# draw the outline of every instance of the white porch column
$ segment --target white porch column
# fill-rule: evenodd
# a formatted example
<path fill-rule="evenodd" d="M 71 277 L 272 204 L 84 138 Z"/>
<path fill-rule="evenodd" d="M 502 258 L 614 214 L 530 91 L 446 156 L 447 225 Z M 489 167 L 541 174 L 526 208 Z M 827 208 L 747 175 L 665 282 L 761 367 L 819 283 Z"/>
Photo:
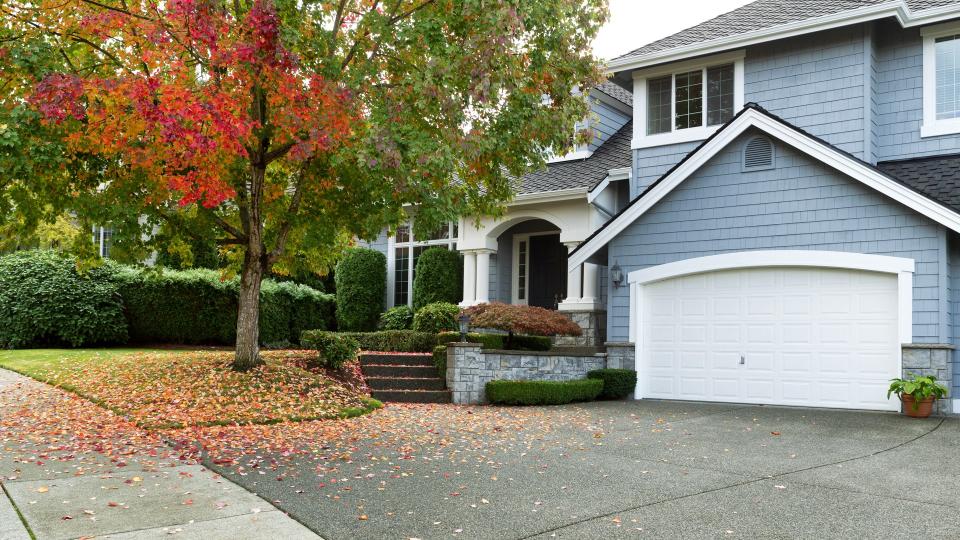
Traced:
<path fill-rule="evenodd" d="M 471 251 L 464 251 L 463 292 L 463 300 L 460 305 L 467 307 L 476 304 L 476 269 L 477 257 L 475 252 Z"/>
<path fill-rule="evenodd" d="M 582 279 L 582 266 L 579 266 L 574 269 L 568 271 L 567 296 L 563 303 L 565 304 L 580 303 L 581 301 Z M 570 253 L 580 244 L 577 242 L 564 243 Z"/>
<path fill-rule="evenodd" d="M 595 303 L 597 300 L 598 280 L 599 270 L 598 265 L 590 263 L 583 263 L 583 285 L 582 301 L 586 303 Z"/>
<path fill-rule="evenodd" d="M 476 286 L 476 296 L 475 303 L 485 303 L 489 302 L 489 280 L 490 250 L 478 250 L 476 253 L 476 274 L 475 278 Z"/>

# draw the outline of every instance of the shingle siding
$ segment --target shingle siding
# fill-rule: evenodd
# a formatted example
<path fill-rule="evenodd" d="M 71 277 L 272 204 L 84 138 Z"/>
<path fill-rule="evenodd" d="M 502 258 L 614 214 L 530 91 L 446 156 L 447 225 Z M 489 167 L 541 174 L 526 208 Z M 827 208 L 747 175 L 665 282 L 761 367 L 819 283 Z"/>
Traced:
<path fill-rule="evenodd" d="M 593 116 L 591 119 L 591 127 L 594 133 L 594 139 L 588 144 L 588 148 L 591 152 L 595 151 L 631 119 L 630 115 L 624 113 L 600 101 L 594 100 L 591 105 L 591 111 Z"/>
<path fill-rule="evenodd" d="M 956 347 L 953 354 L 954 363 L 953 368 L 953 389 L 950 396 L 956 399 L 960 398 L 960 235 L 951 234 L 948 242 L 950 279 L 949 284 L 949 320 L 951 332 L 950 342 Z"/>
<path fill-rule="evenodd" d="M 756 134 L 748 132 L 716 156 L 609 244 L 609 261 L 618 261 L 625 272 L 679 260 L 728 252 L 762 249 L 808 249 L 880 254 L 912 258 L 917 261 L 914 288 L 914 342 L 936 342 L 941 339 L 940 279 L 944 236 L 939 225 L 781 144 L 777 144 L 775 169 L 742 174 L 740 164 L 743 141 Z M 623 341 L 628 338 L 629 288 L 610 289 L 608 333 L 610 341 Z"/>

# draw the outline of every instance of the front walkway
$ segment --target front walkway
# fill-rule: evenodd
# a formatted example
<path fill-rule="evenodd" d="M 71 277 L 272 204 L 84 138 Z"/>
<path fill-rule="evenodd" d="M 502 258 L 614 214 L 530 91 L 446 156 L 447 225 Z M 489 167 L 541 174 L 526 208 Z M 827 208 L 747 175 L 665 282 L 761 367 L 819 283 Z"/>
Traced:
<path fill-rule="evenodd" d="M 318 537 L 264 500 L 198 464 L 191 463 L 185 454 L 90 402 L 0 368 L 0 479 L 4 492 L 0 494 L 0 539 L 24 539 L 29 538 L 16 514 L 15 504 L 38 540 L 94 537 L 123 539 L 181 538 L 210 539 L 267 538 L 306 539 Z"/>

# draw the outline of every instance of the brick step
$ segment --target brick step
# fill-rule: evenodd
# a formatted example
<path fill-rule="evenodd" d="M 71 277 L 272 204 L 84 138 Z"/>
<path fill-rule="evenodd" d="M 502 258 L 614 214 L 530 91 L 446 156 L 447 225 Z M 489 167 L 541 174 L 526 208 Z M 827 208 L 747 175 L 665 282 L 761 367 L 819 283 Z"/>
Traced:
<path fill-rule="evenodd" d="M 376 399 L 383 402 L 418 403 L 452 403 L 451 393 L 447 390 L 373 390 L 370 395 Z"/>
<path fill-rule="evenodd" d="M 432 365 L 361 365 L 361 371 L 366 378 L 433 378 L 437 377 L 437 369 Z"/>
<path fill-rule="evenodd" d="M 437 377 L 433 378 L 400 378 L 390 377 L 386 378 L 380 377 L 370 377 L 365 379 L 368 386 L 373 390 L 446 390 L 445 381 Z"/>
<path fill-rule="evenodd" d="M 433 365 L 433 359 L 431 354 L 361 354 L 359 358 L 361 365 L 417 365 L 415 366 Z"/>

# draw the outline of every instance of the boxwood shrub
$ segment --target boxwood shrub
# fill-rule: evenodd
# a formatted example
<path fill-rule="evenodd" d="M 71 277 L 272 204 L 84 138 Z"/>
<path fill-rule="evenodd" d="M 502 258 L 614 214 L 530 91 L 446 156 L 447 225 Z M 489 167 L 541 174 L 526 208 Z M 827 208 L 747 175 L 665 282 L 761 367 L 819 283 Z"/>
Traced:
<path fill-rule="evenodd" d="M 440 377 L 445 379 L 447 367 L 447 351 L 448 347 L 445 345 L 437 345 L 433 351 L 433 361 Z"/>
<path fill-rule="evenodd" d="M 591 379 L 598 379 L 603 381 L 603 389 L 599 397 L 600 399 L 613 400 L 623 399 L 629 396 L 634 392 L 637 382 L 637 372 L 633 370 L 607 368 L 589 371 L 586 376 Z"/>
<path fill-rule="evenodd" d="M 0 257 L 0 348 L 19 348 L 33 346 L 66 345 L 75 347 L 99 344 L 115 344 L 127 342 L 128 336 L 127 327 L 123 312 L 123 303 L 116 283 L 111 277 L 117 265 L 110 263 L 83 273 L 78 272 L 75 258 L 60 255 L 52 251 L 22 251 Z"/>
<path fill-rule="evenodd" d="M 426 250 L 420 255 L 417 261 L 413 286 L 413 304 L 414 310 L 419 310 L 428 304 L 440 302 L 447 303 L 457 303 L 462 297 L 461 261 L 459 253 L 440 247 L 435 247 Z"/>
<path fill-rule="evenodd" d="M 444 331 L 457 331 L 459 326 L 457 318 L 460 312 L 459 306 L 451 303 L 437 302 L 425 306 L 418 310 L 414 316 L 413 326 L 413 330 L 420 332 L 427 332 L 436 333 Z"/>
<path fill-rule="evenodd" d="M 438 343 L 436 334 L 417 332 L 409 330 L 394 330 L 392 331 L 366 332 L 341 332 L 339 333 L 356 340 L 362 350 L 369 351 L 396 352 L 421 352 L 430 353 Z M 315 347 L 315 335 L 324 333 L 320 331 L 312 331 L 304 331 L 301 336 L 301 342 L 304 346 Z"/>
<path fill-rule="evenodd" d="M 312 345 L 318 350 L 317 362 L 320 367 L 325 367 L 331 369 L 339 369 L 348 362 L 356 358 L 360 347 L 358 342 L 353 338 L 348 335 L 334 332 L 324 331 L 319 331 L 311 334 L 311 339 Z"/>
<path fill-rule="evenodd" d="M 380 317 L 379 326 L 379 330 L 406 330 L 411 328 L 413 321 L 414 314 L 412 309 L 406 305 L 400 305 L 392 308 L 383 313 Z"/>
<path fill-rule="evenodd" d="M 596 399 L 600 394 L 603 388 L 603 381 L 599 379 L 579 379 L 567 381 L 528 381 L 496 380 L 488 382 L 485 387 L 487 399 L 493 404 L 516 405 L 556 405 L 582 401 L 590 401 Z"/>
<path fill-rule="evenodd" d="M 352 248 L 347 250 L 335 268 L 336 297 L 338 329 L 345 331 L 370 331 L 375 330 L 381 313 L 386 289 L 386 258 L 384 254 L 370 248 Z"/>

